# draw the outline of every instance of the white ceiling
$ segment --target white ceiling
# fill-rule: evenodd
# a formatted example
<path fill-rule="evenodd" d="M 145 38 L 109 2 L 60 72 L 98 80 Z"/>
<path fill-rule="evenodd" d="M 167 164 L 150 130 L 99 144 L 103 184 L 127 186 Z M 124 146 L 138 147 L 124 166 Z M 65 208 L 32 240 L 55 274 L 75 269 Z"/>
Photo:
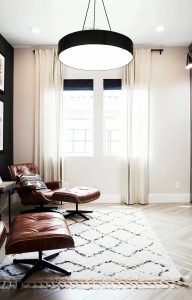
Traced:
<path fill-rule="evenodd" d="M 112 30 L 126 35 L 130 37 L 135 45 L 168 46 L 188 46 L 192 41 L 192 0 L 104 0 Z M 83 25 L 84 18 L 88 3 L 88 0 L 0 0 L 0 32 L 14 47 L 33 46 L 56 46 L 60 38 L 71 32 L 81 30 Z M 96 15 L 96 28 L 101 29 L 108 29 L 106 20 L 101 0 L 97 0 Z M 93 11 L 91 4 L 86 24 L 86 27 L 91 27 L 93 20 L 92 15 Z M 162 32 L 156 32 L 155 29 L 158 25 L 163 25 L 166 29 Z M 40 28 L 40 32 L 35 34 L 31 32 L 31 27 L 36 26 Z"/>

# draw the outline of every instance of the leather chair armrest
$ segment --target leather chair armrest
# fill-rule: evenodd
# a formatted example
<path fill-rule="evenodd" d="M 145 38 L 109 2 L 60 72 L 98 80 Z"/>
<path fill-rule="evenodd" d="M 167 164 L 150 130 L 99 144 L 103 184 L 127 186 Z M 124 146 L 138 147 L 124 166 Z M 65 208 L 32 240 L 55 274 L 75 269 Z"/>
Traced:
<path fill-rule="evenodd" d="M 27 205 L 33 205 L 40 204 L 38 205 L 45 204 L 46 204 L 50 202 L 51 200 L 47 198 L 46 197 L 44 194 L 39 191 L 40 192 L 37 192 L 35 186 L 31 185 L 25 186 L 21 186 L 23 185 L 18 184 L 16 190 L 20 197 L 22 202 L 22 204 Z"/>
<path fill-rule="evenodd" d="M 48 181 L 50 182 L 45 182 L 46 185 L 48 189 L 54 190 L 58 189 L 62 187 L 61 181 Z"/>

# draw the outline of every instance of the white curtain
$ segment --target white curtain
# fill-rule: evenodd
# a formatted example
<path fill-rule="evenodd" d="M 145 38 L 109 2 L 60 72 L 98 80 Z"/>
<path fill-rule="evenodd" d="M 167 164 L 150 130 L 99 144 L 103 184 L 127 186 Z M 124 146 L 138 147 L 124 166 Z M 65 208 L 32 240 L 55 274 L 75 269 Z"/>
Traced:
<path fill-rule="evenodd" d="M 46 180 L 60 180 L 63 176 L 63 164 L 61 138 L 62 134 L 62 117 L 59 116 L 62 114 L 63 96 L 63 65 L 59 62 L 56 49 L 43 49 L 35 50 L 36 85 L 35 121 L 35 134 L 34 161 L 38 166 L 42 177 Z"/>
<path fill-rule="evenodd" d="M 144 204 L 148 203 L 148 176 L 149 178 L 148 169 L 149 145 L 149 120 L 150 74 L 151 64 L 150 66 L 151 58 L 151 49 L 135 49 L 134 60 L 128 65 L 124 67 L 124 80 L 123 87 L 124 91 L 123 108 L 122 112 L 123 116 L 122 120 L 123 124 L 123 134 L 122 159 L 121 198 L 123 203 L 132 204 L 137 203 Z"/>

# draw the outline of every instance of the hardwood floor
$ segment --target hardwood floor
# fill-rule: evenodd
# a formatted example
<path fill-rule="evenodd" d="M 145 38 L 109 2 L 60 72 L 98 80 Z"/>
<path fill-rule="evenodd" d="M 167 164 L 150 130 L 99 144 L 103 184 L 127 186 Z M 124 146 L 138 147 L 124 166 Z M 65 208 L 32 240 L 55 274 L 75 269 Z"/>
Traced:
<path fill-rule="evenodd" d="M 192 272 L 192 206 L 188 203 L 184 204 L 175 203 L 177 204 L 151 204 L 142 206 L 136 205 L 131 207 L 138 207 L 142 210 L 148 221 L 159 238 L 182 275 L 185 276 Z M 0 290 L 0 298 L 6 300 L 13 298 L 23 300 L 29 299 L 48 300 L 96 300 L 127 300 L 182 300 L 192 300 L 192 275 L 189 287 L 184 287 L 161 289 L 137 289 L 109 290 L 85 290 L 69 289 L 63 290 L 39 289 L 4 290 Z M 93 204 L 88 206 L 93 208 L 110 206 L 110 208 L 117 207 L 116 205 L 103 205 Z M 15 204 L 14 209 L 15 213 L 18 213 L 19 207 Z M 7 210 L 5 210 L 2 219 L 6 218 Z M 4 255 L 1 250 L 0 258 L 3 254 Z"/>

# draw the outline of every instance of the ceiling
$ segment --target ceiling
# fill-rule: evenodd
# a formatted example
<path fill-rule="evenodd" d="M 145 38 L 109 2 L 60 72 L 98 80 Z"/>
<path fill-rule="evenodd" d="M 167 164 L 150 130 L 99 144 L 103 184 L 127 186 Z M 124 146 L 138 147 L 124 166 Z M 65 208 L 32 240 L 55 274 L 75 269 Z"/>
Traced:
<path fill-rule="evenodd" d="M 192 41 L 192 0 L 104 0 L 112 30 L 121 33 L 130 37 L 135 45 L 154 46 L 160 47 L 167 46 L 188 46 Z M 56 46 L 60 38 L 69 33 L 75 31 L 82 30 L 83 23 L 88 3 L 88 0 L 0 0 L 0 32 L 9 42 L 14 47 L 23 47 Z M 101 0 L 97 0 L 96 11 L 96 28 L 109 30 Z M 92 28 L 93 18 L 93 4 L 91 4 L 86 23 L 86 28 Z M 160 25 L 163 25 L 165 29 L 163 32 L 156 32 L 155 28 Z M 31 33 L 31 27 L 39 27 L 40 33 Z"/>

